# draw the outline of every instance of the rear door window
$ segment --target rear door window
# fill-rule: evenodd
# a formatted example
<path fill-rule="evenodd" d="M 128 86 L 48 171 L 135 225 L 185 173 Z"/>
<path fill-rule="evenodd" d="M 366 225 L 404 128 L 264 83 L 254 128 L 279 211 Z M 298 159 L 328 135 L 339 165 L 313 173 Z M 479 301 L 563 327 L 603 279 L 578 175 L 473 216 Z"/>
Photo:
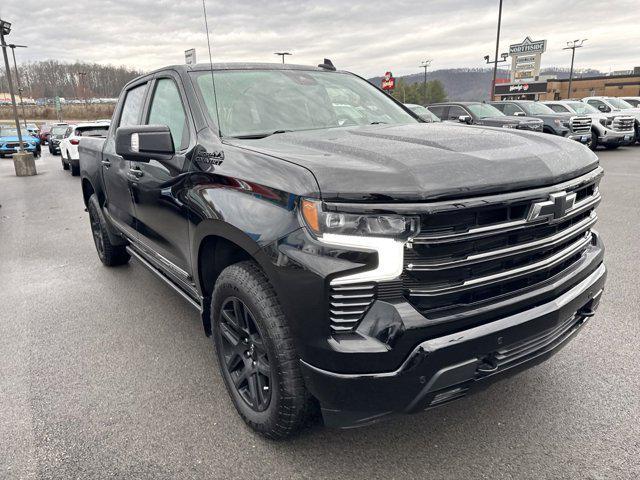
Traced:
<path fill-rule="evenodd" d="M 141 85 L 137 86 L 127 92 L 122 109 L 119 126 L 131 126 L 140 124 L 140 119 L 146 87 L 146 83 Z"/>
<path fill-rule="evenodd" d="M 437 105 L 439 106 L 429 106 L 428 109 L 439 118 L 442 120 L 444 119 L 443 116 L 445 108 L 445 106 Z"/>

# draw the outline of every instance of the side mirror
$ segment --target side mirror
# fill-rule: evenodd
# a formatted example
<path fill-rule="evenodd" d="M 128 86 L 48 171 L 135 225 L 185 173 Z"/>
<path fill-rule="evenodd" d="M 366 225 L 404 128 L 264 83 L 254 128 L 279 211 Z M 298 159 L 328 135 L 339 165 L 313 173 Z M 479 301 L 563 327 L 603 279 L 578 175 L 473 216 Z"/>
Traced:
<path fill-rule="evenodd" d="M 116 131 L 115 141 L 116 153 L 124 159 L 129 161 L 148 162 L 151 160 L 165 161 L 170 159 L 174 156 L 175 152 L 171 133 L 168 127 L 164 125 L 138 125 L 127 127 L 119 127 Z"/>
<path fill-rule="evenodd" d="M 609 112 L 610 110 L 606 105 L 602 104 L 600 104 L 599 106 L 598 104 L 598 109 L 602 112 Z"/>
<path fill-rule="evenodd" d="M 514 111 L 514 116 L 525 116 L 525 113 L 521 111 L 516 111 L 515 113 Z"/>
<path fill-rule="evenodd" d="M 461 123 L 471 124 L 472 123 L 472 119 L 471 116 L 467 115 L 462 115 L 458 117 L 458 121 Z"/>

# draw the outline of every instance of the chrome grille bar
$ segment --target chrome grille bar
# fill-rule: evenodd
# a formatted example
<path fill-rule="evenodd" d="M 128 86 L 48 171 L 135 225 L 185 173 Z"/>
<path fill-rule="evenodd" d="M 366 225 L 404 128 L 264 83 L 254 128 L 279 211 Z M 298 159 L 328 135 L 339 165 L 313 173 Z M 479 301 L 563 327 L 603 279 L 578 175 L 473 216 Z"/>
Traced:
<path fill-rule="evenodd" d="M 409 289 L 410 296 L 422 296 L 426 297 L 446 294 L 491 284 L 505 280 L 509 280 L 554 266 L 566 260 L 586 247 L 591 241 L 591 232 L 589 231 L 578 240 L 562 250 L 549 257 L 539 261 L 520 267 L 485 276 L 469 279 L 454 285 L 440 286 L 429 288 L 417 288 Z"/>
<path fill-rule="evenodd" d="M 495 250 L 466 256 L 466 257 L 448 261 L 409 263 L 405 268 L 410 271 L 435 271 L 464 266 L 494 259 L 508 257 L 523 253 L 532 252 L 545 248 L 561 244 L 571 238 L 585 232 L 595 224 L 597 220 L 596 212 L 592 212 L 590 216 L 569 228 L 548 237 L 530 242 Z"/>

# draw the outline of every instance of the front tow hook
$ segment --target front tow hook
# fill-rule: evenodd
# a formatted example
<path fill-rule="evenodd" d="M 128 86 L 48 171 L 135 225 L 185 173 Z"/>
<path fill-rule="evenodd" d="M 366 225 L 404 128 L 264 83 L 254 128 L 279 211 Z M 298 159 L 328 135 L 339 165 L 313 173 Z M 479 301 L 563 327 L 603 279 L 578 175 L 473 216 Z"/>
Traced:
<path fill-rule="evenodd" d="M 480 364 L 477 368 L 477 373 L 485 375 L 495 372 L 498 368 L 498 361 L 492 356 L 484 358 Z"/>

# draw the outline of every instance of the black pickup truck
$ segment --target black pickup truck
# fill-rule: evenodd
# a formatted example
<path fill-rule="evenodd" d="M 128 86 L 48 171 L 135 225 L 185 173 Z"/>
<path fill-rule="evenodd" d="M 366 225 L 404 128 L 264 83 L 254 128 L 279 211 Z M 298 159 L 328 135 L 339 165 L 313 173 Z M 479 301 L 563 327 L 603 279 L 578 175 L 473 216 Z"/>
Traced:
<path fill-rule="evenodd" d="M 366 425 L 396 413 L 414 413 L 449 402 L 550 357 L 576 335 L 598 306 L 606 276 L 601 238 L 593 228 L 600 196 L 598 185 L 603 172 L 595 155 L 579 143 L 525 131 L 427 122 L 368 82 L 325 62 L 317 67 L 263 64 L 224 64 L 169 67 L 144 75 L 124 86 L 106 139 L 80 139 L 82 190 L 99 259 L 107 266 L 123 265 L 133 256 L 200 312 L 205 333 L 213 337 L 220 371 L 237 411 L 252 428 L 273 439 L 292 435 L 318 410 L 327 426 L 349 427 Z"/>

